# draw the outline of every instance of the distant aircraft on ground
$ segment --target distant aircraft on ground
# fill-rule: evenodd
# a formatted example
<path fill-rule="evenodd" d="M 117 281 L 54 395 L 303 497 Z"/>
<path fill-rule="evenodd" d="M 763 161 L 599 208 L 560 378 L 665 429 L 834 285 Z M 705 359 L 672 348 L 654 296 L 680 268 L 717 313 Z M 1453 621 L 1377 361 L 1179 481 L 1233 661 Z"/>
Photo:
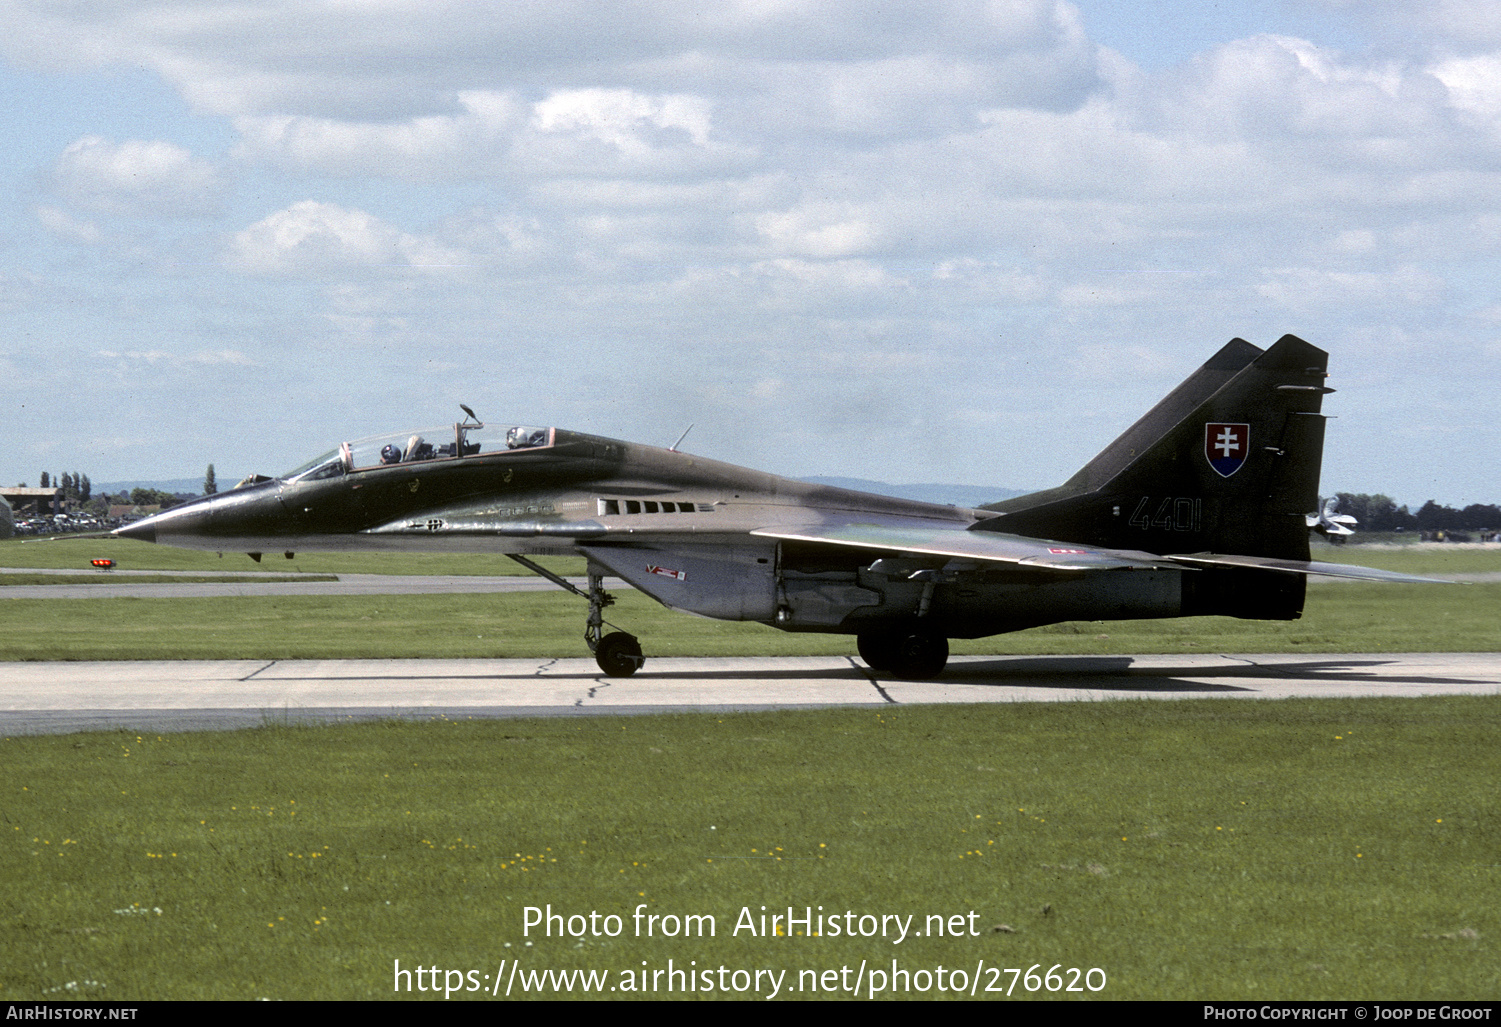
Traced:
<path fill-rule="evenodd" d="M 1307 574 L 1395 581 L 1430 580 L 1385 571 L 1310 561 L 1309 530 L 1342 533 L 1348 522 L 1319 507 L 1318 485 L 1324 433 L 1327 353 L 1289 334 L 1267 350 L 1234 339 L 1061 487 L 972 509 L 935 505 L 801 482 L 678 452 L 553 428 L 517 426 L 487 429 L 466 406 L 466 419 L 449 427 L 348 442 L 277 478 L 253 476 L 229 491 L 193 500 L 114 532 L 119 536 L 196 549 L 250 552 L 413 550 L 505 554 L 589 601 L 585 640 L 606 675 L 631 675 L 644 663 L 639 641 L 624 631 L 605 632 L 603 575 L 615 575 L 670 608 L 721 619 L 755 621 L 784 630 L 854 634 L 860 655 L 873 668 L 907 680 L 937 676 L 946 664 L 950 638 L 975 638 L 1058 622 L 1215 615 L 1290 621 L 1301 616 Z M 582 590 L 528 559 L 536 554 L 585 556 L 589 588 Z"/>

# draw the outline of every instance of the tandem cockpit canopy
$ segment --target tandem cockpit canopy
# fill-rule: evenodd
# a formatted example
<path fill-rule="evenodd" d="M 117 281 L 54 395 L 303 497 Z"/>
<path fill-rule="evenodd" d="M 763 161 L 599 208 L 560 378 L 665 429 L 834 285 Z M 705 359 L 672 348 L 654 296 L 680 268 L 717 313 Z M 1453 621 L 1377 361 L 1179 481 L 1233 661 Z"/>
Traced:
<path fill-rule="evenodd" d="M 332 478 L 359 471 L 393 465 L 468 457 L 479 454 L 549 447 L 554 444 L 556 432 L 554 428 L 516 425 L 488 427 L 472 419 L 449 426 L 388 434 L 347 442 L 280 476 L 283 481 L 312 481 Z"/>

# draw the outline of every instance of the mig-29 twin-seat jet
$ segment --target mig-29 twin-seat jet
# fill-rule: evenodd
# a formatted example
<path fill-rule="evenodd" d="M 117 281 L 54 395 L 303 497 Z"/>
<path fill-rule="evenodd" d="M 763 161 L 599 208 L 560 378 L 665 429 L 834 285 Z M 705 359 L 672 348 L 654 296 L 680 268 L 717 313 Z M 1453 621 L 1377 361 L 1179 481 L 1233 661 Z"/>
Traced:
<path fill-rule="evenodd" d="M 1348 519 L 1319 510 L 1318 488 L 1324 433 L 1327 353 L 1289 334 L 1267 350 L 1234 339 L 1062 486 L 973 509 L 911 501 L 793 480 L 679 452 L 551 427 L 486 426 L 465 406 L 465 419 L 449 427 L 347 442 L 280 477 L 252 476 L 230 491 L 196 499 L 115 531 L 119 536 L 190 548 L 250 552 L 417 550 L 506 554 L 588 600 L 585 640 L 606 675 L 631 675 L 644 663 L 638 639 L 621 630 L 605 634 L 603 576 L 613 574 L 668 607 L 719 619 L 754 621 L 786 631 L 852 634 L 870 667 L 908 680 L 937 676 L 946 665 L 950 638 L 978 638 L 1057 622 L 1220 615 L 1282 621 L 1301 616 L 1307 574 L 1388 580 L 1427 580 L 1389 572 L 1310 560 L 1309 530 L 1348 535 Z M 535 555 L 578 555 L 587 559 L 588 589 L 581 589 L 530 560 Z"/>

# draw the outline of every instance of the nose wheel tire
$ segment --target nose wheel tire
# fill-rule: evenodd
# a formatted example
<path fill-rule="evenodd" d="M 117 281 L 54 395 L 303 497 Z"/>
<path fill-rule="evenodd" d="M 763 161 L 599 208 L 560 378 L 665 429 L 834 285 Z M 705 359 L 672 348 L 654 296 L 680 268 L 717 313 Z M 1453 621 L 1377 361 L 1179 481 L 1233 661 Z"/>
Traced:
<path fill-rule="evenodd" d="M 606 676 L 617 677 L 631 676 L 643 665 L 644 659 L 638 639 L 634 636 L 624 632 L 612 632 L 601 638 L 596 647 L 594 655 L 599 666 Z"/>

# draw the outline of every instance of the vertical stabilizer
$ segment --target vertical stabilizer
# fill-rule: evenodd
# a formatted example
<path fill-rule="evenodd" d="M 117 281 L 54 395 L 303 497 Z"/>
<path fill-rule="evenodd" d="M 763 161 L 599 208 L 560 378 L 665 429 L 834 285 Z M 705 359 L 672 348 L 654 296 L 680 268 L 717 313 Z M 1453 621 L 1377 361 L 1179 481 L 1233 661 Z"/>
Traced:
<path fill-rule="evenodd" d="M 1128 467 L 1168 430 L 1178 424 L 1265 351 L 1237 337 L 1225 346 L 1070 479 L 1063 487 L 1085 492 L 1108 482 Z"/>
<path fill-rule="evenodd" d="M 1310 558 L 1304 514 L 1316 509 L 1324 426 L 1321 409 L 1328 354 L 1296 337 L 1288 334 L 1264 353 L 1238 339 L 1232 342 L 1060 488 L 991 505 L 1001 516 L 976 524 L 976 528 L 1160 554 L 1207 552 L 1304 560 Z"/>

